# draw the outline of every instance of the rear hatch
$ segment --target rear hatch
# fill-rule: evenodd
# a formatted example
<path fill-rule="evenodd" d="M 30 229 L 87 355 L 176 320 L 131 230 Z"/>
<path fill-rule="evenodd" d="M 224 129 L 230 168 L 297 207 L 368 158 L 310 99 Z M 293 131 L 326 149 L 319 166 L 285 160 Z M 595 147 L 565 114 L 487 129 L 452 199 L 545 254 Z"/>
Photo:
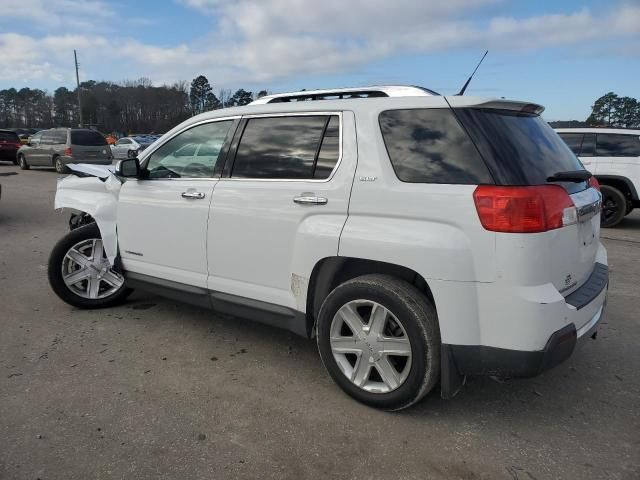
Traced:
<path fill-rule="evenodd" d="M 17 134 L 13 132 L 7 131 L 0 131 L 0 151 L 5 152 L 15 152 L 21 146 L 21 142 Z"/>
<path fill-rule="evenodd" d="M 540 115 L 543 108 L 537 105 L 497 101 L 472 107 L 456 108 L 457 98 L 451 102 L 458 118 L 478 148 L 492 174 L 497 185 L 506 186 L 526 186 L 557 185 L 565 190 L 576 208 L 572 218 L 564 222 L 564 226 L 533 235 L 546 235 L 549 239 L 549 248 L 544 251 L 529 252 L 533 261 L 549 265 L 549 281 L 565 296 L 580 287 L 588 278 L 594 268 L 599 244 L 600 214 L 600 194 L 586 179 L 584 168 L 575 155 Z"/>
<path fill-rule="evenodd" d="M 72 155 L 75 161 L 79 162 L 101 160 L 108 160 L 111 156 L 110 148 L 105 138 L 101 133 L 91 130 L 71 130 L 71 145 Z"/>

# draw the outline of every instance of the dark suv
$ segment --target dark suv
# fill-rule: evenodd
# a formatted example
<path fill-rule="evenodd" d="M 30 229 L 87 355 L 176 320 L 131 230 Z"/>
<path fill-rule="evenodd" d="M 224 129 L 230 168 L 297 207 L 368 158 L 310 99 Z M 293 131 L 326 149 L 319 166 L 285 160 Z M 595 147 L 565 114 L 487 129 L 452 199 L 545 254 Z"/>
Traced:
<path fill-rule="evenodd" d="M 104 136 L 95 130 L 74 128 L 58 128 L 38 132 L 31 137 L 28 143 L 20 148 L 17 154 L 18 163 L 24 171 L 32 166 L 54 166 L 59 173 L 67 172 L 66 165 L 70 163 L 86 163 L 108 165 L 112 164 L 112 154 Z"/>
<path fill-rule="evenodd" d="M 2 129 L 4 130 L 0 130 L 0 160 L 11 161 L 15 164 L 17 163 L 16 154 L 21 145 L 20 139 L 17 133 L 11 130 L 6 130 Z"/>

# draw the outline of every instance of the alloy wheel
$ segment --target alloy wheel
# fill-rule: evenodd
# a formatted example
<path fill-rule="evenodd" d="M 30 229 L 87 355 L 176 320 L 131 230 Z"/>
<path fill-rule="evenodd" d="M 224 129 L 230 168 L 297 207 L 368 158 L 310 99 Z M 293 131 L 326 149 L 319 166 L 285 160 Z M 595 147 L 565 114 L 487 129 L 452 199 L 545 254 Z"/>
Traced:
<path fill-rule="evenodd" d="M 402 324 L 395 315 L 382 305 L 369 300 L 353 300 L 342 306 L 334 316 L 330 330 L 330 344 L 333 356 L 342 372 L 353 384 L 366 391 L 373 393 L 388 393 L 400 387 L 408 377 L 411 367 L 412 351 L 410 341 Z"/>
<path fill-rule="evenodd" d="M 615 216 L 619 208 L 621 208 L 614 197 L 604 194 L 602 202 L 602 215 L 605 222 L 609 221 L 611 218 Z"/>
<path fill-rule="evenodd" d="M 67 287 L 78 296 L 89 299 L 102 299 L 110 296 L 118 292 L 124 283 L 124 277 L 112 268 L 106 256 L 101 239 L 88 239 L 75 244 L 66 254 L 62 263 L 62 278 Z"/>

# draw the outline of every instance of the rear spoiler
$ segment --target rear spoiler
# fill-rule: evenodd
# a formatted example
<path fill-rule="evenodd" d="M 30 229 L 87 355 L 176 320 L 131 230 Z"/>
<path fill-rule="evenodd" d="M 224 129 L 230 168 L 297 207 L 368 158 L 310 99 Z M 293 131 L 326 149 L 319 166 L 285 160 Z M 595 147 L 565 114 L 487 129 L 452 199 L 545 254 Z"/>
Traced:
<path fill-rule="evenodd" d="M 445 98 L 451 108 L 461 108 L 465 107 L 470 108 L 482 108 L 508 110 L 539 115 L 544 111 L 544 107 L 538 104 L 528 102 L 511 100 L 497 99 L 491 99 L 476 97 L 454 96 L 446 96 Z"/>

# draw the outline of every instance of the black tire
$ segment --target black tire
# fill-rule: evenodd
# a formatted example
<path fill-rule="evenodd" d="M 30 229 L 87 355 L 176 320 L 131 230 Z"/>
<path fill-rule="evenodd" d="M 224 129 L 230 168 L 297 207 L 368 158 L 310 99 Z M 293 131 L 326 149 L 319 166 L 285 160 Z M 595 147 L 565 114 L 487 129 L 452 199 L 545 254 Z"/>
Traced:
<path fill-rule="evenodd" d="M 14 165 L 18 165 L 19 163 L 17 154 L 16 156 L 12 161 L 12 162 Z"/>
<path fill-rule="evenodd" d="M 25 154 L 20 154 L 18 157 L 18 164 L 22 170 L 28 170 L 30 169 L 30 165 L 28 164 L 25 156 L 23 155 Z"/>
<path fill-rule="evenodd" d="M 411 284 L 387 275 L 373 274 L 355 278 L 340 285 L 329 294 L 323 303 L 319 313 L 317 325 L 317 342 L 320 355 L 325 367 L 333 379 L 344 391 L 355 399 L 367 405 L 391 411 L 407 408 L 420 400 L 433 389 L 440 377 L 440 358 L 441 340 L 436 310 L 423 293 Z M 330 343 L 330 332 L 333 319 L 339 309 L 347 303 L 356 300 L 368 300 L 380 304 L 395 315 L 402 324 L 411 347 L 411 365 L 407 378 L 396 389 L 386 393 L 372 393 L 357 386 L 343 373 L 333 355 Z"/>
<path fill-rule="evenodd" d="M 69 171 L 69 169 L 63 164 L 59 161 L 59 157 L 57 156 L 53 158 L 53 165 L 56 171 L 57 172 L 62 174 L 70 172 Z"/>
<path fill-rule="evenodd" d="M 619 224 L 626 214 L 627 210 L 627 200 L 624 194 L 616 188 L 608 185 L 601 185 L 602 201 L 601 224 L 602 228 L 610 228 Z"/>
<path fill-rule="evenodd" d="M 116 291 L 108 297 L 97 299 L 85 298 L 75 293 L 65 284 L 62 274 L 62 269 L 63 261 L 68 251 L 75 245 L 84 240 L 95 239 L 101 239 L 99 228 L 96 223 L 92 223 L 69 232 L 56 244 L 51 253 L 48 265 L 48 276 L 51 287 L 60 299 L 73 306 L 84 309 L 90 309 L 110 307 L 120 304 L 132 293 L 132 289 L 127 288 L 126 282 Z"/>

